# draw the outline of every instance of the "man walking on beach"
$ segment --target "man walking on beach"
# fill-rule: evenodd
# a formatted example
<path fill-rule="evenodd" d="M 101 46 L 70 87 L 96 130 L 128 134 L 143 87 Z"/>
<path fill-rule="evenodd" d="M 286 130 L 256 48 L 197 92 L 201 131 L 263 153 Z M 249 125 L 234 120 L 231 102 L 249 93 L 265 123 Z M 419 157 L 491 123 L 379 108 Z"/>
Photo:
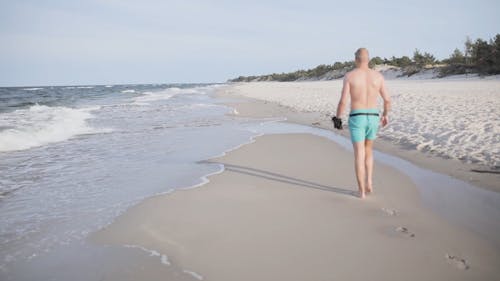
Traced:
<path fill-rule="evenodd" d="M 341 129 L 341 117 L 346 106 L 349 96 L 351 103 L 351 108 L 348 121 L 348 125 L 353 146 L 355 159 L 355 169 L 358 185 L 360 198 L 365 198 L 365 194 L 371 193 L 373 190 L 372 182 L 373 166 L 373 142 L 376 137 L 380 122 L 385 127 L 388 123 L 388 114 L 391 103 L 390 98 L 385 86 L 385 81 L 382 74 L 369 68 L 369 54 L 367 48 L 359 48 L 355 53 L 355 60 L 356 68 L 345 74 L 343 82 L 343 87 L 338 105 L 336 114 L 333 118 L 336 124 L 335 127 Z M 377 99 L 380 94 L 384 102 L 384 108 L 381 118 L 377 106 Z"/>

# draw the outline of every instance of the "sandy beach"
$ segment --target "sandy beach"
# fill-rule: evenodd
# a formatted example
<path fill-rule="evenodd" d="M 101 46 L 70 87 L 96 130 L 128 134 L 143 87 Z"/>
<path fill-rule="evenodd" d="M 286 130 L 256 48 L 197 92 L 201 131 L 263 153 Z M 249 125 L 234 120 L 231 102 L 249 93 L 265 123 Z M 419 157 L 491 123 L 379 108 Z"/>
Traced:
<path fill-rule="evenodd" d="M 469 228 L 450 222 L 424 206 L 416 184 L 404 173 L 375 159 L 374 193 L 363 200 L 358 198 L 353 169 L 352 153 L 330 139 L 310 134 L 286 133 L 282 134 L 266 134 L 256 137 L 252 143 L 246 144 L 219 157 L 208 159 L 202 163 L 215 163 L 224 165 L 224 171 L 208 176 L 209 183 L 193 188 L 187 188 L 149 198 L 129 209 L 111 224 L 90 236 L 89 240 L 97 245 L 137 248 L 147 256 L 126 268 L 135 274 L 126 275 L 122 272 L 103 276 L 103 280 L 242 280 L 495 280 L 500 274 L 500 255 L 498 238 L 487 239 Z M 316 112 L 302 112 L 268 101 L 243 98 L 235 93 L 238 89 L 233 85 L 219 90 L 219 97 L 228 105 L 234 108 L 233 118 L 286 117 L 288 121 L 316 126 L 326 126 L 324 114 Z M 483 183 L 483 187 L 494 190 L 498 182 L 493 173 L 468 180 Z"/>
<path fill-rule="evenodd" d="M 496 109 L 500 106 L 499 92 L 500 80 L 496 79 L 449 79 L 425 79 L 419 80 L 387 79 L 387 85 L 393 101 L 393 109 L 389 126 L 378 131 L 378 141 L 373 145 L 376 149 L 405 159 L 425 168 L 455 177 L 481 187 L 500 192 L 499 154 L 500 131 L 499 114 Z M 342 80 L 309 82 L 275 82 L 237 83 L 219 91 L 219 97 L 227 99 L 227 105 L 237 108 L 238 116 L 261 116 L 270 117 L 285 116 L 288 121 L 329 130 L 334 129 L 330 119 L 336 108 L 342 86 Z M 348 138 L 348 130 L 334 131 Z M 348 120 L 346 112 L 343 120 Z"/>

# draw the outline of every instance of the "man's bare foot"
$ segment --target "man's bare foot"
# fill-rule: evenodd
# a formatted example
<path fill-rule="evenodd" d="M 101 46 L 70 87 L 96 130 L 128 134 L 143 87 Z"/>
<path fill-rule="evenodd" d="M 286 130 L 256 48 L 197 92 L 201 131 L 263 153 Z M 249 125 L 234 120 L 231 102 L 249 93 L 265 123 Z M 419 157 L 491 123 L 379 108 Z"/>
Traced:
<path fill-rule="evenodd" d="M 365 192 L 363 191 L 359 191 L 359 197 L 362 199 L 366 198 L 365 197 Z"/>
<path fill-rule="evenodd" d="M 368 194 L 372 193 L 373 190 L 372 185 L 371 183 L 367 183 L 366 189 L 366 193 Z"/>

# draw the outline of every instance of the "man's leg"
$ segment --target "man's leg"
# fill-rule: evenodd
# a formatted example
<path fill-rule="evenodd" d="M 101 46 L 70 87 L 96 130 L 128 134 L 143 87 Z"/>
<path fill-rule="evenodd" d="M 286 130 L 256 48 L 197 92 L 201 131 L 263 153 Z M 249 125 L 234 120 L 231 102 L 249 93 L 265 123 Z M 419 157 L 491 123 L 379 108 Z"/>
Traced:
<path fill-rule="evenodd" d="M 377 133 L 380 120 L 380 117 L 369 116 L 368 121 L 368 126 L 366 134 L 365 147 L 365 156 L 366 178 L 366 185 L 367 193 L 373 192 L 372 180 L 373 170 L 373 141 L 375 140 Z"/>
<path fill-rule="evenodd" d="M 373 190 L 372 185 L 373 165 L 373 140 L 366 139 L 364 144 L 365 152 L 365 156 L 364 163 L 365 161 L 366 181 L 366 192 L 370 194 Z"/>
<path fill-rule="evenodd" d="M 360 198 L 364 198 L 365 196 L 365 148 L 364 141 L 359 141 L 357 142 L 353 142 L 353 145 L 355 157 L 355 170 L 357 179 Z"/>

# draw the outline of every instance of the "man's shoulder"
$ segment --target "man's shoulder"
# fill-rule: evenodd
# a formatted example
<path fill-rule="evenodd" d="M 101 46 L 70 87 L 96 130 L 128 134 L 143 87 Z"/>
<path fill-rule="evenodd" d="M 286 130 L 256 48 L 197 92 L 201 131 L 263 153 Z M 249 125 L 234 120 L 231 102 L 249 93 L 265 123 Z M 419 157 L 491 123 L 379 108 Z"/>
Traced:
<path fill-rule="evenodd" d="M 348 79 L 353 76 L 355 75 L 356 71 L 356 69 L 353 69 L 349 71 L 344 74 L 344 79 Z"/>
<path fill-rule="evenodd" d="M 343 77 L 343 81 L 345 82 L 349 81 L 350 73 L 351 71 L 347 72 L 346 72 Z"/>

